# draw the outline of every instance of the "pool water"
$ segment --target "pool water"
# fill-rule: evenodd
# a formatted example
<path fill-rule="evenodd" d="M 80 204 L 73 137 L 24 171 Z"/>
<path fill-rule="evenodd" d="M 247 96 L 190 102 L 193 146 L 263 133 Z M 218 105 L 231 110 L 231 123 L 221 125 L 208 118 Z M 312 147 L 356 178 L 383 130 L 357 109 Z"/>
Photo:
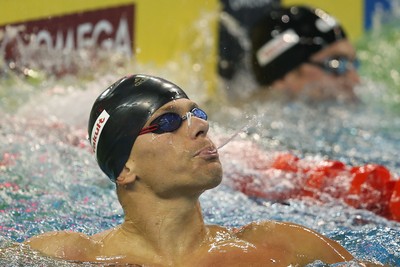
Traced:
<path fill-rule="evenodd" d="M 395 108 L 399 103 L 395 97 L 384 97 L 394 92 L 380 83 L 364 78 L 365 82 L 356 90 L 362 102 L 352 105 L 345 105 L 338 103 L 312 104 L 298 101 L 288 103 L 284 101 L 254 102 L 243 105 L 239 108 L 222 101 L 207 101 L 201 86 L 201 81 L 195 72 L 189 72 L 185 78 L 178 76 L 176 66 L 162 70 L 149 66 L 138 66 L 126 65 L 115 71 L 111 59 L 108 65 L 101 66 L 101 70 L 89 77 L 85 75 L 74 77 L 23 77 L 12 72 L 3 72 L 0 87 L 1 102 L 0 145 L 0 247 L 5 247 L 14 242 L 21 242 L 34 235 L 53 230 L 68 230 L 79 231 L 90 235 L 122 223 L 123 215 L 116 197 L 114 186 L 98 168 L 86 140 L 86 124 L 89 110 L 96 96 L 110 84 L 126 73 L 150 72 L 171 79 L 185 88 L 191 98 L 210 110 L 211 132 L 219 144 L 235 135 L 221 150 L 221 159 L 225 171 L 223 185 L 202 195 L 201 200 L 206 222 L 231 227 L 239 227 L 250 222 L 270 219 L 295 222 L 314 229 L 339 242 L 358 258 L 400 267 L 400 223 L 386 219 L 366 210 L 352 208 L 339 199 L 331 198 L 323 202 L 310 198 L 268 199 L 248 196 L 231 188 L 229 179 L 234 175 L 241 177 L 261 177 L 258 169 L 239 162 L 246 152 L 242 147 L 250 142 L 258 147 L 265 158 L 277 151 L 290 152 L 302 158 L 312 157 L 317 160 L 334 159 L 352 166 L 374 163 L 382 164 L 390 170 L 394 177 L 400 177 L 400 162 L 397 155 L 400 150 L 400 114 Z M 33 266 L 93 266 L 86 263 L 70 263 L 40 256 L 22 246 L 18 246 L 0 257 L 0 266 L 28 265 Z M 286 187 L 293 187 L 291 175 L 281 175 L 269 191 L 278 191 Z M 230 155 L 227 151 L 236 151 L 235 162 Z M 315 262 L 312 266 L 323 266 Z"/>

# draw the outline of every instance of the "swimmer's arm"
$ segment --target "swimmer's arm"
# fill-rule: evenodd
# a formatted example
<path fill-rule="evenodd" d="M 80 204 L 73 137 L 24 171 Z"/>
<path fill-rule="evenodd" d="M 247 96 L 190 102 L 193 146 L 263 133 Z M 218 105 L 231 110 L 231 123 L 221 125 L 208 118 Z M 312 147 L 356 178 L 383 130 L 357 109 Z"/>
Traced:
<path fill-rule="evenodd" d="M 326 258 L 326 262 L 329 263 L 329 258 L 333 256 L 337 259 L 337 256 L 342 257 L 344 258 L 343 262 L 347 262 L 350 261 L 358 264 L 358 266 L 363 267 L 373 267 L 384 266 L 384 265 L 372 263 L 372 262 L 361 261 L 354 258 L 355 257 L 349 253 L 351 252 L 349 252 L 337 242 L 322 235 L 312 230 L 305 227 L 304 226 L 304 230 L 311 233 L 317 237 L 317 240 L 315 240 L 315 244 L 317 247 L 320 242 L 319 243 L 318 239 L 323 240 L 323 241 L 320 248 L 323 250 L 318 252 L 317 251 L 316 256 L 322 255 L 323 251 L 328 253 L 324 256 L 328 258 Z M 325 246 L 331 247 L 334 251 L 333 253 L 327 252 L 330 250 L 325 248 L 323 242 L 327 242 Z M 289 224 L 295 227 L 298 227 L 303 228 L 302 226 L 294 224 Z M 311 247 L 309 251 L 312 251 Z"/>
<path fill-rule="evenodd" d="M 299 245 L 303 247 L 305 251 L 309 251 L 314 257 L 327 263 L 331 263 L 352 261 L 355 259 L 353 255 L 337 242 L 315 231 L 305 227 L 295 224 L 290 223 L 289 226 L 296 229 L 293 230 L 296 232 L 295 237 Z M 306 243 L 306 245 L 303 244 Z"/>
<path fill-rule="evenodd" d="M 281 229 L 282 233 L 288 232 L 292 234 L 290 238 L 299 249 L 300 247 L 300 251 L 307 255 L 312 259 L 316 260 L 320 260 L 326 263 L 331 263 L 345 262 L 354 260 L 354 257 L 342 246 L 337 242 L 324 236 L 323 235 L 303 226 L 297 224 L 291 223 L 279 223 L 278 229 Z"/>
<path fill-rule="evenodd" d="M 318 260 L 329 264 L 349 261 L 354 260 L 354 257 L 343 247 L 338 243 L 310 229 L 296 224 L 270 221 L 253 223 L 246 226 L 238 232 L 238 236 L 243 238 L 255 244 L 260 248 L 281 247 L 285 252 L 281 253 L 287 258 L 292 258 L 297 263 L 304 263 L 306 264 Z"/>
<path fill-rule="evenodd" d="M 27 240 L 24 244 L 28 245 L 30 248 L 48 256 L 59 258 L 67 260 L 82 261 L 95 261 L 95 256 L 96 247 L 99 245 L 89 237 L 81 233 L 62 231 L 57 232 L 51 232 L 36 236 L 31 238 Z"/>
<path fill-rule="evenodd" d="M 292 233 L 291 239 L 300 249 L 300 251 L 307 255 L 312 259 L 316 260 L 320 260 L 326 263 L 330 263 L 331 264 L 341 262 L 353 261 L 355 257 L 349 253 L 346 249 L 337 242 L 324 236 L 321 234 L 303 226 L 292 223 L 279 223 L 278 228 L 281 228 L 282 232 Z"/>

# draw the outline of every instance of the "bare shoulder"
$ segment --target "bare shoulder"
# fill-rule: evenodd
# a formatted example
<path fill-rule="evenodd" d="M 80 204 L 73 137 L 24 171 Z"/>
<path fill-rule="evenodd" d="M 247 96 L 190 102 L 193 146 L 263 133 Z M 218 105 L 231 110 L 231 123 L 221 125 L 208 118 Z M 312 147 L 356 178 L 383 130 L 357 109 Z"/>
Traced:
<path fill-rule="evenodd" d="M 99 244 L 90 237 L 82 233 L 67 231 L 58 231 L 52 232 L 45 233 L 41 235 L 35 236 L 27 240 L 25 244 L 29 245 L 31 249 L 36 250 L 46 255 L 59 258 L 70 260 L 74 260 L 89 261 L 93 260 L 93 256 L 98 249 Z"/>
<path fill-rule="evenodd" d="M 264 247 L 279 246 L 287 250 L 296 254 L 300 253 L 309 257 L 325 261 L 328 263 L 333 262 L 348 261 L 355 258 L 343 247 L 338 243 L 309 228 L 293 223 L 288 222 L 266 221 L 262 222 L 255 222 L 238 229 L 237 236 L 242 239 Z"/>
<path fill-rule="evenodd" d="M 211 235 L 214 235 L 222 233 L 231 234 L 233 233 L 231 229 L 226 229 L 228 228 L 217 225 L 207 225 L 207 229 Z"/>

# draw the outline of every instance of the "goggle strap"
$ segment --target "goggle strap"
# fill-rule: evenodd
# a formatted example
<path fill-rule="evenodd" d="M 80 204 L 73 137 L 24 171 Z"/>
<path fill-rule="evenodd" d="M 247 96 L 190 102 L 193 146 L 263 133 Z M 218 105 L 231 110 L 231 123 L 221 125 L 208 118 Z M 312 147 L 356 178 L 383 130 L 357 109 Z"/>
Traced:
<path fill-rule="evenodd" d="M 143 129 L 139 132 L 139 135 L 149 133 L 154 131 L 158 129 L 160 127 L 157 125 L 151 125 Z"/>

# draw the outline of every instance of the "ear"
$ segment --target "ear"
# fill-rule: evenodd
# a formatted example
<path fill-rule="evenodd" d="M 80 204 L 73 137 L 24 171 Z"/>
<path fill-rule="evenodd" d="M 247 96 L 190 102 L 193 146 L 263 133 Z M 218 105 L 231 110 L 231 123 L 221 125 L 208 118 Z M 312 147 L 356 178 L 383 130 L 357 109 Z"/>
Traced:
<path fill-rule="evenodd" d="M 130 183 L 133 183 L 136 179 L 136 174 L 134 171 L 134 167 L 135 165 L 133 161 L 134 160 L 128 159 L 123 169 L 117 179 L 116 182 L 118 185 L 126 185 Z"/>
<path fill-rule="evenodd" d="M 285 89 L 287 86 L 286 87 L 286 82 L 283 78 L 281 79 L 280 79 L 276 81 L 275 80 L 271 86 L 273 88 L 279 90 Z"/>

